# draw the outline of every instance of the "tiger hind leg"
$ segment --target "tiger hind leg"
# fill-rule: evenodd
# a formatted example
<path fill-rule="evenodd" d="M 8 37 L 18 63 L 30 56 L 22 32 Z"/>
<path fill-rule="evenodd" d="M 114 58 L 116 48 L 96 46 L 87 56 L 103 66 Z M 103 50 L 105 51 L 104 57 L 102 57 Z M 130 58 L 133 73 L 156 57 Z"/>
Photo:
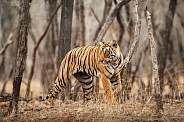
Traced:
<path fill-rule="evenodd" d="M 93 81 L 92 80 L 92 76 L 90 76 L 86 74 L 84 75 L 85 74 L 78 76 L 75 75 L 75 76 L 80 83 L 81 83 L 84 95 L 84 100 L 85 102 L 91 100 L 92 95 L 94 88 Z"/>

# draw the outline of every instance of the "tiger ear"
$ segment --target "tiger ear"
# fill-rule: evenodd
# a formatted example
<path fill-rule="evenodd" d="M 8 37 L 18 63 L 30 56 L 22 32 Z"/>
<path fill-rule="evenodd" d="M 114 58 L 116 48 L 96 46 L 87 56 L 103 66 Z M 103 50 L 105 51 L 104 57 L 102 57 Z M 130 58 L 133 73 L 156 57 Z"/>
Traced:
<path fill-rule="evenodd" d="M 117 47 L 117 41 L 115 40 L 111 40 L 111 44 L 115 47 Z"/>
<path fill-rule="evenodd" d="M 113 44 L 114 43 L 118 43 L 116 42 L 118 41 L 114 40 L 109 41 Z"/>
<path fill-rule="evenodd" d="M 98 41 L 97 46 L 100 46 L 104 44 L 104 42 L 99 42 Z"/>

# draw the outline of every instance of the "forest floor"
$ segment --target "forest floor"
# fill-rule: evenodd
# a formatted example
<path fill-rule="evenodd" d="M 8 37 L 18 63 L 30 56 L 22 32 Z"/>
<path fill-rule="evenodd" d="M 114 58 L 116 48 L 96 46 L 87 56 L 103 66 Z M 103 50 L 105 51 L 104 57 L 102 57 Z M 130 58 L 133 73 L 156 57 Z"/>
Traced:
<path fill-rule="evenodd" d="M 152 100 L 148 103 L 141 103 L 128 101 L 120 104 L 114 105 L 110 105 L 104 102 L 90 102 L 85 104 L 81 101 L 73 102 L 75 101 L 68 101 L 62 102 L 58 100 L 55 103 L 54 107 L 48 107 L 48 105 L 43 101 L 33 100 L 29 102 L 21 101 L 19 103 L 19 110 L 18 114 L 7 117 L 0 117 L 0 121 L 7 122 L 58 122 L 56 121 L 63 122 L 135 122 L 174 122 L 184 122 L 184 101 L 176 101 L 172 103 L 164 103 L 164 109 L 163 116 L 160 118 L 157 117 L 155 113 L 155 104 Z M 8 102 L 4 102 L 4 107 L 1 101 L 0 115 L 8 109 Z"/>

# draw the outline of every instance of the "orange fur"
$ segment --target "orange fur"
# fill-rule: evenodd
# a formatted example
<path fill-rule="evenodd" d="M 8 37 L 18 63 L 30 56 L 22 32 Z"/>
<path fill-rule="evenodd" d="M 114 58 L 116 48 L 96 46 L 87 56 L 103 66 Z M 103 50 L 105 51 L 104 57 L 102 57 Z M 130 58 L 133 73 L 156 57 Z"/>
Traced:
<path fill-rule="evenodd" d="M 87 46 L 75 48 L 68 52 L 65 57 L 61 63 L 60 68 L 57 79 L 55 80 L 53 88 L 49 91 L 47 98 L 51 103 L 56 96 L 65 86 L 71 75 L 73 75 L 83 84 L 84 96 L 87 100 L 90 99 L 88 96 L 92 91 L 93 87 L 91 84 L 92 83 L 91 76 L 95 76 L 100 77 L 101 80 L 105 91 L 108 98 L 109 103 L 114 103 L 116 102 L 115 97 L 120 93 L 122 88 L 120 74 L 121 69 L 122 71 L 123 65 L 123 56 L 118 45 L 117 46 L 117 42 L 113 40 L 114 41 L 107 41 L 102 43 L 101 41 L 100 46 Z M 112 80 L 117 82 L 118 87 L 116 91 L 114 93 L 111 87 L 111 83 L 110 83 Z"/>

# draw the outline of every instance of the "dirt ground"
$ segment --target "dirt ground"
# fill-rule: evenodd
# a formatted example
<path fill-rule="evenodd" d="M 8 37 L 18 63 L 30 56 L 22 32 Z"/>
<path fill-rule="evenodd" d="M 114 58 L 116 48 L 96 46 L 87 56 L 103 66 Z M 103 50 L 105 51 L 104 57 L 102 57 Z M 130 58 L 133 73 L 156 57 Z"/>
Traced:
<path fill-rule="evenodd" d="M 150 102 L 146 104 L 136 102 L 132 102 L 128 101 L 127 102 L 115 105 L 110 105 L 104 102 L 90 102 L 85 104 L 81 101 L 76 102 L 70 101 L 61 102 L 60 100 L 55 101 L 55 103 L 54 107 L 48 107 L 48 105 L 43 101 L 41 102 L 37 100 L 33 100 L 28 103 L 24 101 L 19 102 L 19 111 L 17 115 L 13 115 L 8 117 L 0 117 L 0 121 L 7 122 L 62 122 L 184 122 L 184 101 L 169 103 L 164 103 L 164 109 L 163 116 L 160 118 L 157 117 L 154 111 L 155 111 L 155 106 L 154 102 Z M 1 114 L 7 110 L 8 102 L 6 102 L 4 106 L 1 106 L 0 112 Z"/>

